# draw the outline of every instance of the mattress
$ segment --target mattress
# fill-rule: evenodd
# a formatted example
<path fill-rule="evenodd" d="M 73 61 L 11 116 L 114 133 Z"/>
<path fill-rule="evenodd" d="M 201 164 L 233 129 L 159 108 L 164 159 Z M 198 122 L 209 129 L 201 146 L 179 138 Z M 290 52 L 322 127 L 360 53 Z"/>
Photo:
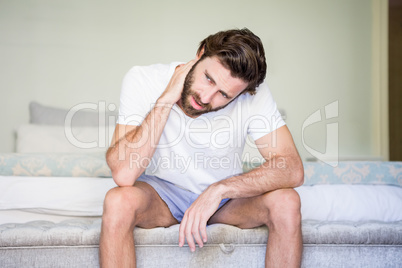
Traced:
<path fill-rule="evenodd" d="M 39 220 L 45 220 L 57 223 L 68 219 L 91 218 L 101 217 L 104 198 L 108 190 L 116 186 L 112 178 L 96 177 L 57 177 L 25 176 L 0 176 L 0 224 L 9 223 L 21 223 Z M 374 221 L 391 222 L 402 221 L 402 187 L 390 185 L 343 185 L 322 185 L 302 186 L 295 189 L 300 195 L 302 207 L 302 220 L 331 221 L 352 221 L 356 222 L 367 221 Z"/>

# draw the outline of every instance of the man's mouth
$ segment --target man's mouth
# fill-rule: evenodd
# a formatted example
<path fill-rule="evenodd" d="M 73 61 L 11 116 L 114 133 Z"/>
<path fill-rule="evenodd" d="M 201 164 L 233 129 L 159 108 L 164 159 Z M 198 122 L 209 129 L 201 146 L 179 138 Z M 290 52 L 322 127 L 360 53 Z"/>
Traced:
<path fill-rule="evenodd" d="M 190 102 L 193 108 L 197 110 L 201 110 L 204 109 L 204 106 L 203 106 L 196 101 L 193 96 L 190 96 Z"/>

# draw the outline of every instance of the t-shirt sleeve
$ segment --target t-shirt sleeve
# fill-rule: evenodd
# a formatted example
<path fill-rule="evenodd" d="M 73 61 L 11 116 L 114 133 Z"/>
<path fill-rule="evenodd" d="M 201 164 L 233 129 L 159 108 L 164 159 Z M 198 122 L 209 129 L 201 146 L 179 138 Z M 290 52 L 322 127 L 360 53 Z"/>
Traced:
<path fill-rule="evenodd" d="M 119 114 L 118 118 L 117 123 L 123 125 L 140 125 L 150 111 L 152 107 L 152 97 L 150 94 L 151 89 L 149 84 L 147 84 L 146 79 L 140 67 L 134 67 L 130 69 L 123 79 L 121 92 L 120 97 Z"/>
<path fill-rule="evenodd" d="M 250 116 L 248 120 L 248 133 L 254 140 L 258 140 L 260 138 L 285 125 L 285 123 L 280 113 L 269 89 L 267 84 L 264 82 L 258 87 L 256 95 L 251 97 L 252 101 L 249 107 L 250 111 Z"/>

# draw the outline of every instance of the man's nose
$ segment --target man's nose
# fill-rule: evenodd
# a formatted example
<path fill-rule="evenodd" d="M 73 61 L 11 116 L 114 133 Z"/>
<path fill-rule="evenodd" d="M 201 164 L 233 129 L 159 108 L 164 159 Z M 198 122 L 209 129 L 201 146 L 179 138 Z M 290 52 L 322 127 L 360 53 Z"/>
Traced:
<path fill-rule="evenodd" d="M 204 104 L 209 104 L 212 100 L 217 91 L 218 90 L 212 89 L 206 89 L 200 93 L 200 101 Z"/>

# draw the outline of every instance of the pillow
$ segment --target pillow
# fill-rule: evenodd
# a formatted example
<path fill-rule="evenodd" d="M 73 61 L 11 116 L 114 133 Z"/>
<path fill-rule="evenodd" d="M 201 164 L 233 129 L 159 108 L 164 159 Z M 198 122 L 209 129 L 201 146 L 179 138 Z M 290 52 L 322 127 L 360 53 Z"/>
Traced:
<path fill-rule="evenodd" d="M 85 103 L 74 106 L 72 109 L 65 109 L 46 106 L 40 104 L 36 102 L 30 102 L 29 106 L 30 124 L 51 125 L 65 125 L 65 121 L 68 115 L 72 116 L 71 120 L 71 124 L 73 127 L 80 126 L 98 126 L 99 124 L 100 115 L 103 115 L 105 120 L 106 125 L 115 125 L 118 113 L 117 109 L 112 109 L 116 107 L 112 103 L 109 108 L 113 108 L 104 112 L 100 111 L 98 106 L 100 106 L 93 103 Z M 94 110 L 98 110 L 99 112 L 95 112 Z"/>
<path fill-rule="evenodd" d="M 17 142 L 16 149 L 17 153 L 84 153 L 105 152 L 109 146 L 114 130 L 114 126 L 86 127 L 67 127 L 56 125 L 46 125 L 26 124 L 18 127 L 17 132 Z"/>
<path fill-rule="evenodd" d="M 301 200 L 301 211 L 303 220 L 332 221 L 378 221 L 393 222 L 402 220 L 402 188 L 388 185 L 348 185 L 325 185 L 303 186 L 294 189 L 299 193 Z"/>
<path fill-rule="evenodd" d="M 321 162 L 304 162 L 304 185 L 333 184 L 369 184 L 402 186 L 402 162 L 394 161 L 340 161 L 335 168 L 328 164 Z"/>
<path fill-rule="evenodd" d="M 105 153 L 92 153 L 88 154 L 76 153 L 28 153 L 24 154 L 12 153 L 0 153 L 0 176 L 27 176 L 31 178 L 38 176 L 67 177 L 111 177 L 111 172 L 106 162 Z"/>

